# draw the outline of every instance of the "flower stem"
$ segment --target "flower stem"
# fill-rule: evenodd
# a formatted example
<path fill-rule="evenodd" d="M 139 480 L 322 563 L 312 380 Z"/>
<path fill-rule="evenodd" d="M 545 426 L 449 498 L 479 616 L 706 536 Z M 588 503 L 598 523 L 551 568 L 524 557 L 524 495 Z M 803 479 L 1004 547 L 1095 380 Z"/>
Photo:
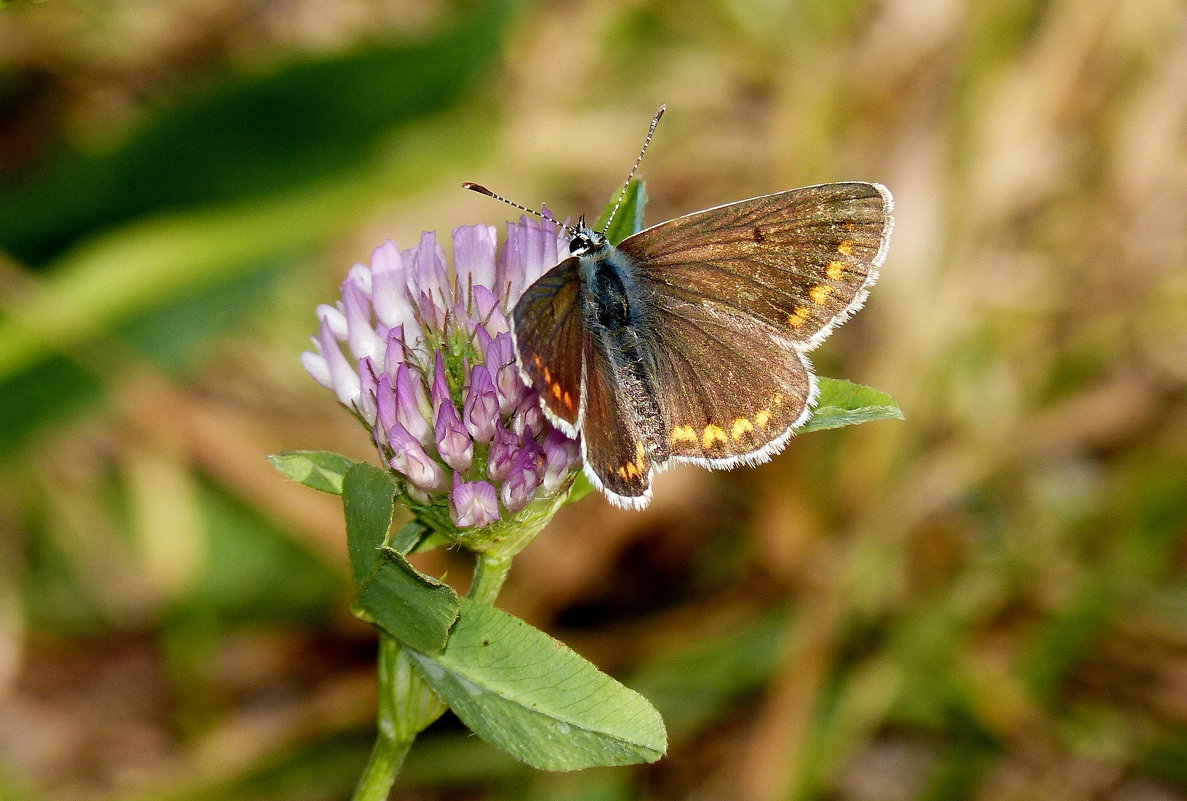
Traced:
<path fill-rule="evenodd" d="M 377 738 L 351 801 L 385 801 L 405 758 L 418 733 L 443 713 L 445 705 L 424 683 L 419 671 L 411 663 L 408 655 L 394 638 L 380 630 L 377 666 Z"/>
<path fill-rule="evenodd" d="M 493 604 L 510 570 L 512 557 L 488 553 L 478 553 L 468 597 L 472 600 L 488 606 Z"/>
<path fill-rule="evenodd" d="M 412 744 L 412 740 L 398 741 L 380 732 L 373 747 L 370 757 L 356 788 L 352 801 L 386 801 L 404 759 Z"/>

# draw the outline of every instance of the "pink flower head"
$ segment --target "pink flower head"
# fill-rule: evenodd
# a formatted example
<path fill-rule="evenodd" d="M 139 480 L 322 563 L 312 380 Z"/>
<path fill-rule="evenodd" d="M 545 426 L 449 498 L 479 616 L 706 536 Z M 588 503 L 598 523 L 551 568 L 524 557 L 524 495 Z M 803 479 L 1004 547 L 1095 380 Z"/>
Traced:
<path fill-rule="evenodd" d="M 301 355 L 306 370 L 366 424 L 385 464 L 391 466 L 408 501 L 439 507 L 457 528 L 480 528 L 509 518 L 536 500 L 565 491 L 579 464 L 580 447 L 548 422 L 540 410 L 538 394 L 521 380 L 507 320 L 520 294 L 541 275 L 568 255 L 567 237 L 556 223 L 524 217 L 508 225 L 506 242 L 499 253 L 494 228 L 480 225 L 459 227 L 452 232 L 453 270 L 434 234 L 425 232 L 416 246 L 402 251 L 389 240 L 374 250 L 369 267 L 357 263 L 347 274 L 337 303 L 318 307 L 319 329 L 313 338 L 314 350 Z"/>

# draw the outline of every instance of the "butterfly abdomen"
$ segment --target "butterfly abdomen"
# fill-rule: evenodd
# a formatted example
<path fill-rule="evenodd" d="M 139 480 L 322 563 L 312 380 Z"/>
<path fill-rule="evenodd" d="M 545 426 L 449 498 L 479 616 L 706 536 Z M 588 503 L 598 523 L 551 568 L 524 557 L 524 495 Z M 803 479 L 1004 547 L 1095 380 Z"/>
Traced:
<path fill-rule="evenodd" d="M 653 460 L 662 461 L 668 457 L 667 439 L 663 435 L 665 428 L 654 377 L 656 373 L 652 346 L 641 336 L 650 318 L 650 299 L 644 288 L 635 278 L 634 266 L 629 257 L 608 243 L 581 258 L 580 270 L 586 290 L 585 295 L 587 327 L 598 342 L 617 378 L 616 384 L 622 408 L 630 410 L 632 427 Z"/>

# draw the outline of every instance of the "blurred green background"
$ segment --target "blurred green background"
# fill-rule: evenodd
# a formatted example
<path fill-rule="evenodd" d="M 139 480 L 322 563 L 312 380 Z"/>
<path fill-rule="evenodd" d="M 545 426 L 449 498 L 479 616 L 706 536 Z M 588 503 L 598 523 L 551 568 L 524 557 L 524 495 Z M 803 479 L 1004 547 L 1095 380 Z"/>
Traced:
<path fill-rule="evenodd" d="M 814 182 L 866 178 L 895 192 L 897 225 L 889 259 L 866 308 L 814 355 L 819 372 L 870 384 L 896 397 L 908 419 L 803 436 L 770 465 L 719 475 L 687 468 L 664 474 L 645 513 L 616 511 L 595 496 L 567 509 L 517 562 L 500 605 L 546 629 L 653 700 L 669 722 L 671 754 L 655 766 L 552 775 L 521 768 L 445 718 L 424 736 L 406 764 L 400 799 L 714 799 L 880 801 L 1003 799 L 1157 801 L 1187 797 L 1187 10 L 1179 0 L 676 0 L 521 2 L 130 0 L 12 0 L 0 8 L 0 799 L 338 799 L 348 797 L 368 751 L 373 725 L 373 635 L 352 616 L 338 500 L 282 481 L 262 457 L 280 449 L 323 448 L 371 459 L 365 433 L 299 368 L 319 303 L 331 300 L 347 268 L 388 236 L 407 247 L 423 230 L 507 219 L 509 209 L 458 188 L 467 179 L 566 216 L 598 210 L 623 178 L 657 105 L 670 107 L 645 164 L 651 222 L 723 202 Z M 464 561 L 434 553 L 420 567 L 465 578 Z"/>

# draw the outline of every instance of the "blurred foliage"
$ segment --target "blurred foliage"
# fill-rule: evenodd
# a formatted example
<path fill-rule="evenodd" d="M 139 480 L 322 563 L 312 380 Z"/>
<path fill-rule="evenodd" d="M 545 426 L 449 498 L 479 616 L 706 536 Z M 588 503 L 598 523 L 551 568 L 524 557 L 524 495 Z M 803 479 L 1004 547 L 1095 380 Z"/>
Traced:
<path fill-rule="evenodd" d="M 820 371 L 886 390 L 908 419 L 803 436 L 769 466 L 723 474 L 666 472 L 646 513 L 619 512 L 593 496 L 570 508 L 518 560 L 500 605 L 549 631 L 654 701 L 670 726 L 671 754 L 653 766 L 571 774 L 536 773 L 493 751 L 447 717 L 421 739 L 406 765 L 404 798 L 895 800 L 1020 799 L 1151 801 L 1187 798 L 1187 22 L 1176 0 L 889 2 L 814 0 L 523 3 L 386 0 L 286 0 L 269 3 L 44 0 L 0 5 L 0 799 L 344 799 L 367 756 L 374 711 L 372 632 L 349 616 L 348 556 L 338 501 L 279 479 L 263 455 L 306 447 L 370 457 L 364 433 L 301 370 L 297 358 L 333 285 L 386 236 L 406 243 L 422 229 L 504 219 L 507 209 L 457 187 L 472 179 L 527 204 L 542 196 L 560 217 L 598 209 L 628 169 L 656 106 L 669 106 L 644 165 L 650 222 L 746 196 L 832 179 L 880 180 L 896 193 L 898 224 L 888 263 L 867 307 L 813 355 Z M 418 555 L 417 567 L 465 586 L 465 571 L 448 551 Z"/>

